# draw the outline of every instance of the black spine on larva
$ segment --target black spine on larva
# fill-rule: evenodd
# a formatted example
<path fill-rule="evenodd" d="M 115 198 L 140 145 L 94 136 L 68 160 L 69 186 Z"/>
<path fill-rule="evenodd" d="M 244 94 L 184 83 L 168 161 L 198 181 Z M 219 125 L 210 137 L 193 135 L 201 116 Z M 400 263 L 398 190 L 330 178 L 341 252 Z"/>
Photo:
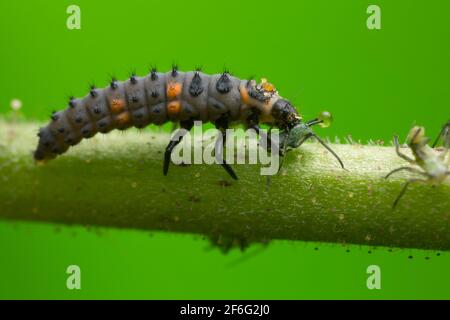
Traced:
<path fill-rule="evenodd" d="M 217 91 L 223 94 L 225 94 L 229 92 L 232 88 L 232 84 L 230 79 L 228 75 L 228 73 L 224 72 L 221 76 L 217 82 L 216 87 Z"/>
<path fill-rule="evenodd" d="M 110 86 L 110 88 L 114 90 L 117 89 L 118 86 L 117 81 L 114 77 L 111 79 Z"/>
<path fill-rule="evenodd" d="M 178 67 L 177 65 L 173 65 L 172 68 L 171 74 L 173 78 L 176 78 L 178 74 Z"/>
<path fill-rule="evenodd" d="M 152 68 L 151 72 L 150 77 L 152 81 L 156 81 L 158 79 L 157 70 L 156 68 Z"/>
<path fill-rule="evenodd" d="M 72 95 L 72 97 L 70 97 L 69 102 L 69 106 L 70 108 L 74 108 L 75 106 L 75 99 Z"/>
<path fill-rule="evenodd" d="M 191 84 L 190 82 L 189 93 L 194 97 L 195 97 L 199 95 L 203 92 L 204 89 L 202 85 L 202 79 L 201 79 L 199 71 L 196 71 L 193 78 L 192 79 Z"/>
<path fill-rule="evenodd" d="M 94 98 L 98 95 L 97 90 L 95 86 L 96 85 L 92 85 L 90 90 L 90 94 L 92 98 Z"/>
<path fill-rule="evenodd" d="M 133 73 L 130 78 L 130 81 L 132 85 L 137 84 L 137 81 L 136 74 Z"/>

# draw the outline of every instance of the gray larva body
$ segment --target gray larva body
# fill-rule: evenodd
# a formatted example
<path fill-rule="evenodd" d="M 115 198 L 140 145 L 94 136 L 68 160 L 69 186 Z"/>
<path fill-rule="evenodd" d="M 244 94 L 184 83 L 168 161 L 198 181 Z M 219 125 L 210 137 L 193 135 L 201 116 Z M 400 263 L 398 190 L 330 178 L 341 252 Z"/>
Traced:
<path fill-rule="evenodd" d="M 47 160 L 65 152 L 69 147 L 77 144 L 84 138 L 90 138 L 99 132 L 106 133 L 114 129 L 123 130 L 132 126 L 142 128 L 150 124 L 160 125 L 168 121 L 179 122 L 191 120 L 200 120 L 204 122 L 216 122 L 226 115 L 227 122 L 243 122 L 254 121 L 254 114 L 260 122 L 271 123 L 281 128 L 295 122 L 293 117 L 299 118 L 294 108 L 285 100 L 280 97 L 272 85 L 264 81 L 259 85 L 253 80 L 241 80 L 227 73 L 208 75 L 198 71 L 181 72 L 174 69 L 166 73 L 159 73 L 154 70 L 146 77 L 133 76 L 123 82 L 113 80 L 109 86 L 102 89 L 92 88 L 88 95 L 83 98 L 70 100 L 68 108 L 53 114 L 51 122 L 39 131 L 39 144 L 34 156 L 36 160 Z"/>

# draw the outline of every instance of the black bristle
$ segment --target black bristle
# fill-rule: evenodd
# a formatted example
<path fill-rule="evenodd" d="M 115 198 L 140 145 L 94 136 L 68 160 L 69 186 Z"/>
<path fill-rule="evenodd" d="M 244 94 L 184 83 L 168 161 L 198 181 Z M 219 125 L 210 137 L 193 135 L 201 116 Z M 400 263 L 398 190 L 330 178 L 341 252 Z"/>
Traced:
<path fill-rule="evenodd" d="M 231 91 L 232 87 L 232 83 L 228 75 L 228 73 L 223 73 L 216 83 L 216 89 L 219 93 L 224 94 L 225 94 Z"/>
<path fill-rule="evenodd" d="M 75 97 L 71 96 L 69 99 L 69 106 L 70 108 L 74 108 L 76 104 L 75 101 Z"/>
<path fill-rule="evenodd" d="M 95 98 L 97 95 L 97 91 L 96 93 L 97 86 L 96 88 L 95 83 L 91 82 L 89 85 L 89 93 L 92 98 Z"/>
<path fill-rule="evenodd" d="M 134 85 L 135 84 L 137 83 L 137 78 L 135 73 L 133 72 L 130 77 L 130 83 Z"/>
<path fill-rule="evenodd" d="M 97 93 L 95 85 L 91 85 L 90 88 L 90 94 L 92 98 L 93 98 L 97 97 Z"/>
<path fill-rule="evenodd" d="M 154 81 L 158 79 L 157 71 L 156 67 L 153 67 L 151 70 L 151 74 L 150 76 L 152 81 Z"/>
<path fill-rule="evenodd" d="M 139 102 L 139 98 L 136 96 L 132 96 L 131 99 L 132 102 L 135 103 Z"/>
<path fill-rule="evenodd" d="M 51 117 L 51 118 L 53 121 L 57 121 L 59 119 L 59 115 L 55 112 L 57 111 L 53 111 Z"/>
<path fill-rule="evenodd" d="M 112 77 L 110 85 L 111 89 L 115 90 L 116 88 L 117 90 L 118 86 L 117 81 L 115 77 Z"/>
<path fill-rule="evenodd" d="M 173 66 L 172 64 L 172 71 L 171 73 L 172 77 L 177 77 L 178 73 L 178 67 L 175 63 Z"/>
<path fill-rule="evenodd" d="M 194 75 L 189 86 L 189 92 L 191 96 L 196 97 L 201 94 L 204 90 L 201 77 L 200 78 L 200 74 L 197 70 L 194 74 Z"/>
<path fill-rule="evenodd" d="M 159 95 L 158 91 L 154 90 L 155 91 L 152 91 L 151 95 L 153 98 L 157 98 Z"/>
<path fill-rule="evenodd" d="M 65 132 L 65 128 L 64 127 L 60 127 L 59 129 L 58 127 L 58 132 L 62 134 L 63 133 Z"/>

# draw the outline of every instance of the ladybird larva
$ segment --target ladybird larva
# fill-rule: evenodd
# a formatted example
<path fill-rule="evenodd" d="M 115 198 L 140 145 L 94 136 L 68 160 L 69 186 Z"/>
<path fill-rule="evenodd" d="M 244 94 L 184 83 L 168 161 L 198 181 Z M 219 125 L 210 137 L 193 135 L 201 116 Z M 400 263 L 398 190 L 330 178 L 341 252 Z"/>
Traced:
<path fill-rule="evenodd" d="M 305 124 L 291 103 L 280 96 L 274 86 L 263 79 L 259 84 L 254 80 L 242 80 L 226 72 L 220 74 L 208 75 L 198 70 L 186 72 L 174 68 L 164 74 L 153 69 L 148 76 L 140 77 L 133 74 L 127 81 L 118 81 L 114 78 L 106 88 L 92 88 L 84 98 L 71 98 L 67 108 L 52 115 L 52 119 L 46 127 L 40 129 L 38 146 L 33 157 L 39 161 L 52 159 L 67 151 L 69 147 L 78 144 L 83 138 L 87 139 L 98 133 L 107 133 L 114 129 L 124 130 L 130 127 L 142 128 L 151 124 L 160 125 L 169 121 L 180 123 L 180 128 L 191 129 L 194 121 L 213 122 L 219 130 L 225 131 L 232 122 L 241 122 L 248 128 L 254 128 L 259 134 L 259 123 L 266 123 L 278 128 L 284 132 L 303 132 L 297 139 L 315 136 L 309 128 L 310 125 L 320 123 L 317 119 Z M 179 141 L 171 141 L 166 150 L 165 163 L 170 159 L 170 154 Z M 233 178 L 237 178 L 230 166 L 224 162 L 223 166 Z M 286 139 L 293 145 L 291 134 Z M 168 163 L 164 164 L 164 174 L 168 169 Z"/>

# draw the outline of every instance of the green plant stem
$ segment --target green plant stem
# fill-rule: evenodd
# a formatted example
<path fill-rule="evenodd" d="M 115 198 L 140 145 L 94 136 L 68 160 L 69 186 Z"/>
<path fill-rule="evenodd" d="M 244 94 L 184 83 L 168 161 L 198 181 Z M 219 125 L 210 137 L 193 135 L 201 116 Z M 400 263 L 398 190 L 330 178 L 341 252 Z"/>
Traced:
<path fill-rule="evenodd" d="M 407 163 L 396 155 L 393 147 L 339 144 L 333 144 L 332 148 L 340 155 L 349 171 L 342 170 L 334 158 L 317 143 L 306 143 L 300 149 L 288 153 L 281 175 L 272 177 L 269 189 L 257 165 L 232 165 L 241 180 L 233 182 L 220 165 L 171 166 L 168 177 L 162 174 L 163 150 L 169 139 L 167 133 L 128 131 L 124 133 L 115 132 L 84 141 L 64 155 L 43 166 L 37 166 L 32 159 L 32 153 L 37 143 L 36 132 L 39 124 L 27 123 L 10 124 L 0 121 L 0 217 L 4 219 L 42 221 L 69 224 L 160 230 L 201 234 L 220 242 L 228 239 L 237 244 L 275 239 L 285 239 L 446 250 L 450 250 L 450 186 L 448 181 L 437 187 L 419 184 L 411 186 L 396 209 L 392 211 L 392 204 L 410 173 L 400 173 L 388 181 L 382 178 L 386 173 Z M 14 133 L 14 137 L 6 136 L 11 129 Z"/>

